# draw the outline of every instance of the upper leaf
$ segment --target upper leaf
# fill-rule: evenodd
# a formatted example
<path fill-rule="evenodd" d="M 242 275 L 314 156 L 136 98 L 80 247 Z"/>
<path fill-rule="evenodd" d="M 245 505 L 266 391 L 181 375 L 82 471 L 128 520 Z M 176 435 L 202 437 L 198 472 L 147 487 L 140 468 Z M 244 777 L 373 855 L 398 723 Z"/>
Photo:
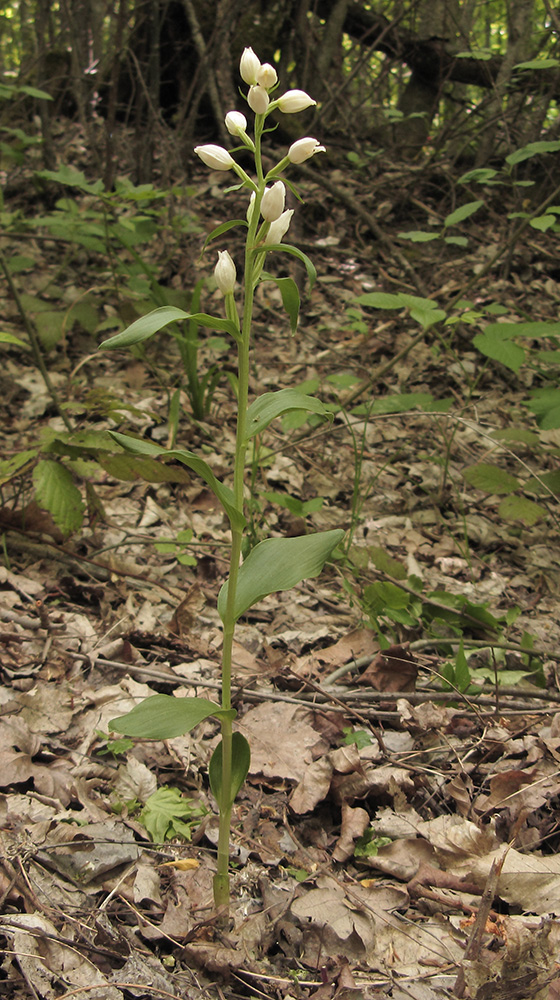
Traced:
<path fill-rule="evenodd" d="M 334 549 L 344 535 L 344 530 L 335 529 L 330 531 L 290 538 L 269 538 L 256 545 L 251 551 L 239 570 L 235 597 L 234 614 L 236 620 L 248 609 L 269 594 L 290 589 L 303 580 L 318 575 Z M 218 611 L 223 620 L 226 612 L 228 589 L 228 580 L 220 590 L 218 598 Z"/>
<path fill-rule="evenodd" d="M 247 422 L 245 442 L 264 429 L 278 416 L 290 410 L 298 409 L 317 413 L 328 417 L 332 416 L 321 401 L 312 396 L 304 394 L 298 390 L 286 388 L 275 392 L 269 392 L 257 397 L 249 407 L 247 413 Z"/>
<path fill-rule="evenodd" d="M 112 349 L 129 347 L 148 339 L 171 323 L 183 320 L 192 320 L 201 325 L 224 332 L 230 333 L 234 339 L 238 339 L 238 331 L 232 322 L 224 318 L 216 317 L 203 313 L 188 313 L 183 310 L 173 306 L 162 306 L 141 317 L 120 333 L 108 339 L 100 345 L 100 349 Z"/>

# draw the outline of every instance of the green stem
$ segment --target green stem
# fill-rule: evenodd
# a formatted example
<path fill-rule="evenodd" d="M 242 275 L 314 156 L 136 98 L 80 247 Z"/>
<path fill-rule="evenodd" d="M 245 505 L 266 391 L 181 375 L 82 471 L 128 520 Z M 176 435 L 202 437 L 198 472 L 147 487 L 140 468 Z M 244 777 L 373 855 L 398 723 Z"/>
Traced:
<path fill-rule="evenodd" d="M 246 241 L 244 280 L 244 304 L 240 340 L 238 346 L 238 400 L 233 492 L 237 509 L 243 514 L 244 508 L 244 478 L 247 447 L 246 432 L 246 417 L 248 405 L 251 333 L 254 294 L 254 275 L 255 259 L 253 251 L 257 233 L 262 195 L 265 187 L 262 168 L 261 151 L 261 137 L 265 116 L 255 116 L 255 160 L 258 184 Z M 219 804 L 219 824 L 217 870 L 214 880 L 214 900 L 216 907 L 227 906 L 229 902 L 229 846 L 232 804 L 230 794 L 232 770 L 232 723 L 230 718 L 223 718 L 221 725 L 222 753 L 222 773 L 221 778 L 222 800 Z M 237 585 L 244 530 L 232 527 L 232 533 L 227 602 L 224 617 L 222 664 L 222 694 L 221 707 L 226 711 L 231 709 L 231 679 L 233 643 L 236 620 L 235 608 Z M 226 302 L 226 311 L 231 312 L 231 302 Z"/>

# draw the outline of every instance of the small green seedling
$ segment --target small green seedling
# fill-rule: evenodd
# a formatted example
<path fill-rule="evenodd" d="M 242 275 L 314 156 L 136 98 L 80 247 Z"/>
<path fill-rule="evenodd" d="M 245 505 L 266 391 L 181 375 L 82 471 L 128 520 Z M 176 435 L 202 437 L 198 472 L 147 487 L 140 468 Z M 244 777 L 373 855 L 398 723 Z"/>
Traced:
<path fill-rule="evenodd" d="M 230 220 L 218 226 L 207 239 L 207 244 L 235 227 L 246 229 L 242 297 L 238 291 L 236 266 L 228 250 L 219 251 L 214 276 L 225 303 L 225 317 L 167 306 L 154 310 L 102 345 L 106 348 L 126 348 L 140 344 L 169 325 L 183 321 L 207 327 L 232 339 L 237 351 L 237 426 L 232 488 L 219 481 L 207 463 L 194 453 L 180 448 L 166 449 L 147 441 L 112 432 L 113 439 L 131 454 L 173 460 L 197 473 L 219 500 L 232 528 L 229 574 L 218 595 L 218 609 L 223 625 L 221 704 L 202 698 L 177 698 L 158 694 L 143 701 L 128 714 L 111 721 L 115 730 L 129 736 L 161 740 L 184 734 L 210 716 L 220 721 L 221 739 L 209 763 L 209 781 L 219 812 L 217 871 L 214 880 L 214 898 L 217 908 L 229 903 L 229 839 L 233 803 L 250 767 L 250 748 L 245 736 L 232 728 L 236 713 L 231 704 L 231 683 L 233 638 L 237 620 L 266 595 L 292 588 L 305 579 L 317 575 L 342 539 L 345 531 L 336 529 L 294 537 L 269 537 L 256 544 L 241 563 L 247 531 L 245 491 L 246 456 L 254 440 L 274 420 L 293 410 L 329 417 L 329 410 L 317 398 L 293 387 L 259 395 L 249 405 L 249 376 L 251 368 L 251 330 L 255 289 L 261 281 L 275 281 L 294 333 L 297 327 L 300 300 L 297 286 L 291 277 L 277 277 L 264 270 L 268 254 L 290 254 L 303 262 L 311 285 L 316 273 L 311 261 L 299 248 L 284 242 L 294 210 L 285 208 L 286 186 L 279 178 L 292 164 L 300 164 L 325 149 L 311 136 L 295 141 L 281 160 L 265 174 L 260 145 L 270 112 L 295 113 L 311 107 L 317 103 L 303 91 L 291 90 L 276 99 L 277 74 L 272 64 L 262 64 L 250 47 L 242 53 L 240 75 L 248 86 L 247 103 L 255 115 L 253 137 L 249 136 L 246 116 L 234 110 L 226 114 L 225 125 L 244 153 L 252 153 L 256 173 L 251 177 L 226 148 L 212 144 L 195 147 L 199 157 L 212 171 L 235 172 L 250 196 L 245 219 Z"/>

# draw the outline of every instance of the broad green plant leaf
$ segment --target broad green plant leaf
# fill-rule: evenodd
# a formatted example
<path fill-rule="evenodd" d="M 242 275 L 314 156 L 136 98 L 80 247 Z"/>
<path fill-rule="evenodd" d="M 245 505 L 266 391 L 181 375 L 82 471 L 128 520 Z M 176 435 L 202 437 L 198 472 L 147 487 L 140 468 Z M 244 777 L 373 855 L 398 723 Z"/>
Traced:
<path fill-rule="evenodd" d="M 556 152 L 560 150 L 560 141 L 557 140 L 553 141 L 538 141 L 530 143 L 506 157 L 506 162 L 510 165 L 514 165 L 534 156 L 546 153 Z"/>
<path fill-rule="evenodd" d="M 120 333 L 103 342 L 98 349 L 115 349 L 129 347 L 148 339 L 171 323 L 186 320 L 191 320 L 201 325 L 230 334 L 236 341 L 239 337 L 238 332 L 233 322 L 223 318 L 214 317 L 204 313 L 198 313 L 192 314 L 173 306 L 162 306 L 141 317 Z"/>
<path fill-rule="evenodd" d="M 536 217 L 530 220 L 530 226 L 538 231 L 545 232 L 553 226 L 558 221 L 555 215 L 545 215 L 543 216 Z"/>
<path fill-rule="evenodd" d="M 179 789 L 175 787 L 163 786 L 147 798 L 144 808 L 140 814 L 139 819 L 146 829 L 153 842 L 162 843 L 166 840 L 181 836 L 186 840 L 191 841 L 193 827 L 197 826 L 199 821 L 208 811 L 204 805 L 182 795 Z"/>
<path fill-rule="evenodd" d="M 483 205 L 483 201 L 477 200 L 461 206 L 445 217 L 443 225 L 447 228 L 458 223 L 463 221 L 472 215 Z"/>
<path fill-rule="evenodd" d="M 530 491 L 543 496 L 552 494 L 560 498 L 560 470 L 540 474 L 539 477 L 531 477 L 524 485 L 525 490 Z"/>
<path fill-rule="evenodd" d="M 528 525 L 532 526 L 547 515 L 547 510 L 543 507 L 524 497 L 520 496 L 507 496 L 500 504 L 498 510 L 498 514 L 506 520 L 517 521 L 522 521 Z"/>
<path fill-rule="evenodd" d="M 104 187 L 102 180 L 98 180 L 94 184 L 90 184 L 86 178 L 84 173 L 73 168 L 67 165 L 62 165 L 57 171 L 45 170 L 37 172 L 36 176 L 43 179 L 78 188 L 91 194 L 98 194 L 102 192 Z"/>
<path fill-rule="evenodd" d="M 235 710 L 225 711 L 217 704 L 203 698 L 176 698 L 170 695 L 158 694 L 143 700 L 128 713 L 110 720 L 111 729 L 131 737 L 159 740 L 164 740 L 184 735 L 205 719 L 213 716 L 219 719 L 228 716 L 233 719 L 236 714 Z"/>
<path fill-rule="evenodd" d="M 38 503 L 52 515 L 53 519 L 64 535 L 68 535 L 82 526 L 84 506 L 80 492 L 73 481 L 70 471 L 58 462 L 50 460 L 42 460 L 35 467 L 33 474 L 35 493 Z"/>
<path fill-rule="evenodd" d="M 402 231 L 398 233 L 399 238 L 405 239 L 413 242 L 424 243 L 434 241 L 440 239 L 440 233 L 430 233 L 423 231 L 412 231 L 402 232 Z"/>
<path fill-rule="evenodd" d="M 27 465 L 37 456 L 37 449 L 30 449 L 21 452 L 8 459 L 0 460 L 0 486 L 10 481 L 16 475 L 20 474 Z"/>
<path fill-rule="evenodd" d="M 489 324 L 483 334 L 477 334 L 473 339 L 474 346 L 484 355 L 503 364 L 515 372 L 519 371 L 526 358 L 526 353 L 523 348 L 512 342 L 511 335 L 507 329 L 502 331 L 501 327 L 508 327 L 512 324 Z"/>
<path fill-rule="evenodd" d="M 553 58 L 537 58 L 531 60 L 519 63 L 514 65 L 513 69 L 543 69 L 552 68 L 560 66 L 560 61 Z"/>
<path fill-rule="evenodd" d="M 532 400 L 524 404 L 535 414 L 539 427 L 543 430 L 550 430 L 560 427 L 560 389 L 556 388 L 536 389 L 531 392 Z"/>
<path fill-rule="evenodd" d="M 21 347 L 28 350 L 28 345 L 20 339 L 14 335 L 10 333 L 6 332 L 0 332 L 0 343 L 6 343 L 16 345 Z"/>
<path fill-rule="evenodd" d="M 245 442 L 263 430 L 277 417 L 290 410 L 302 410 L 316 413 L 326 417 L 332 417 L 322 402 L 313 396 L 307 395 L 298 390 L 286 388 L 275 392 L 264 393 L 252 402 L 247 411 L 247 418 Z"/>
<path fill-rule="evenodd" d="M 210 787 L 220 811 L 230 809 L 248 774 L 250 763 L 250 747 L 246 738 L 239 732 L 233 732 L 232 737 L 232 758 L 231 781 L 229 790 L 225 791 L 222 786 L 222 740 L 216 747 L 210 760 L 208 771 Z"/>
<path fill-rule="evenodd" d="M 291 589 L 303 580 L 318 575 L 331 554 L 344 535 L 344 531 L 339 528 L 324 532 L 291 538 L 269 538 L 256 545 L 251 551 L 239 570 L 234 609 L 235 621 L 256 603 L 272 593 Z M 224 621 L 228 592 L 228 580 L 220 590 L 218 598 L 218 611 Z"/>
<path fill-rule="evenodd" d="M 163 457 L 176 460 L 190 468 L 203 479 L 222 505 L 232 527 L 242 530 L 246 523 L 242 513 L 236 507 L 233 491 L 218 480 L 206 462 L 194 453 L 181 449 L 168 450 L 158 445 L 115 432 L 110 432 L 112 438 L 124 449 L 135 454 Z"/>
<path fill-rule="evenodd" d="M 499 495 L 512 493 L 521 487 L 521 483 L 516 478 L 497 466 L 491 464 L 481 463 L 463 470 L 463 475 L 469 484 L 487 493 Z"/>

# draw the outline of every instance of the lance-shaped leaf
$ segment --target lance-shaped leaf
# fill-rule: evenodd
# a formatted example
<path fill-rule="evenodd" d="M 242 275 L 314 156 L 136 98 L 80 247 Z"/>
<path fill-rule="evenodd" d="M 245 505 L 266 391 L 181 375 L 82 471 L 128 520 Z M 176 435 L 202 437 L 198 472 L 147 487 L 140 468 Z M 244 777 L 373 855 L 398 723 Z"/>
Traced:
<path fill-rule="evenodd" d="M 202 252 L 204 252 L 210 242 L 217 238 L 236 226 L 243 226 L 247 228 L 248 224 L 246 220 L 240 219 L 233 220 L 229 220 L 217 226 L 206 238 Z"/>
<path fill-rule="evenodd" d="M 125 348 L 139 343 L 148 339 L 171 323 L 183 320 L 192 320 L 201 325 L 223 332 L 229 333 L 236 341 L 240 336 L 232 322 L 226 319 L 212 316 L 204 313 L 188 313 L 183 310 L 173 306 L 163 306 L 152 311 L 134 322 L 122 332 L 108 339 L 100 345 L 100 349 L 110 349 Z"/>
<path fill-rule="evenodd" d="M 222 741 L 216 746 L 210 761 L 208 770 L 210 787 L 220 810 L 230 808 L 246 778 L 250 764 L 250 749 L 249 744 L 245 737 L 239 732 L 233 732 L 232 737 L 232 761 L 230 786 L 228 790 L 222 789 Z"/>
<path fill-rule="evenodd" d="M 290 319 L 291 329 L 291 333 L 295 334 L 297 330 L 300 304 L 300 299 L 298 287 L 293 279 L 289 277 L 278 278 L 267 272 L 263 272 L 260 279 L 275 282 L 281 294 L 283 305 Z"/>
<path fill-rule="evenodd" d="M 282 243 L 278 244 L 271 244 L 264 247 L 260 246 L 253 253 L 258 254 L 263 252 L 263 248 L 266 252 L 275 251 L 280 251 L 289 253 L 295 256 L 304 263 L 307 272 L 310 288 L 312 288 L 317 276 L 316 270 L 310 258 L 302 251 L 298 248 L 292 245 Z"/>
<path fill-rule="evenodd" d="M 478 200 L 462 205 L 444 218 L 444 228 L 447 228 L 452 225 L 455 225 L 473 215 L 483 204 L 482 200 Z"/>
<path fill-rule="evenodd" d="M 236 507 L 233 491 L 218 480 L 206 462 L 197 455 L 187 450 L 181 449 L 168 450 L 156 444 L 111 431 L 111 437 L 126 450 L 136 454 L 164 457 L 176 460 L 189 467 L 203 479 L 222 505 L 232 527 L 241 531 L 245 525 L 245 520 L 241 511 Z"/>
<path fill-rule="evenodd" d="M 284 389 L 274 392 L 268 392 L 256 398 L 248 408 L 245 441 L 249 440 L 264 429 L 278 416 L 290 410 L 304 410 L 322 415 L 332 419 L 332 415 L 326 408 L 322 402 L 314 397 L 293 389 Z"/>
<path fill-rule="evenodd" d="M 228 715 L 233 719 L 236 714 L 235 710 L 224 710 L 217 704 L 203 698 L 178 698 L 168 695 L 158 694 L 145 699 L 133 708 L 128 714 L 111 719 L 110 724 L 111 729 L 131 737 L 161 740 L 169 739 L 183 735 L 207 718 L 211 717 L 222 718 Z"/>
<path fill-rule="evenodd" d="M 251 551 L 239 570 L 235 597 L 234 614 L 235 620 L 256 603 L 271 593 L 290 589 L 305 579 L 317 576 L 334 549 L 345 534 L 340 528 L 329 531 L 291 538 L 269 538 L 256 545 Z M 226 581 L 220 591 L 218 598 L 218 610 L 223 621 L 225 616 L 228 592 L 228 581 Z"/>

